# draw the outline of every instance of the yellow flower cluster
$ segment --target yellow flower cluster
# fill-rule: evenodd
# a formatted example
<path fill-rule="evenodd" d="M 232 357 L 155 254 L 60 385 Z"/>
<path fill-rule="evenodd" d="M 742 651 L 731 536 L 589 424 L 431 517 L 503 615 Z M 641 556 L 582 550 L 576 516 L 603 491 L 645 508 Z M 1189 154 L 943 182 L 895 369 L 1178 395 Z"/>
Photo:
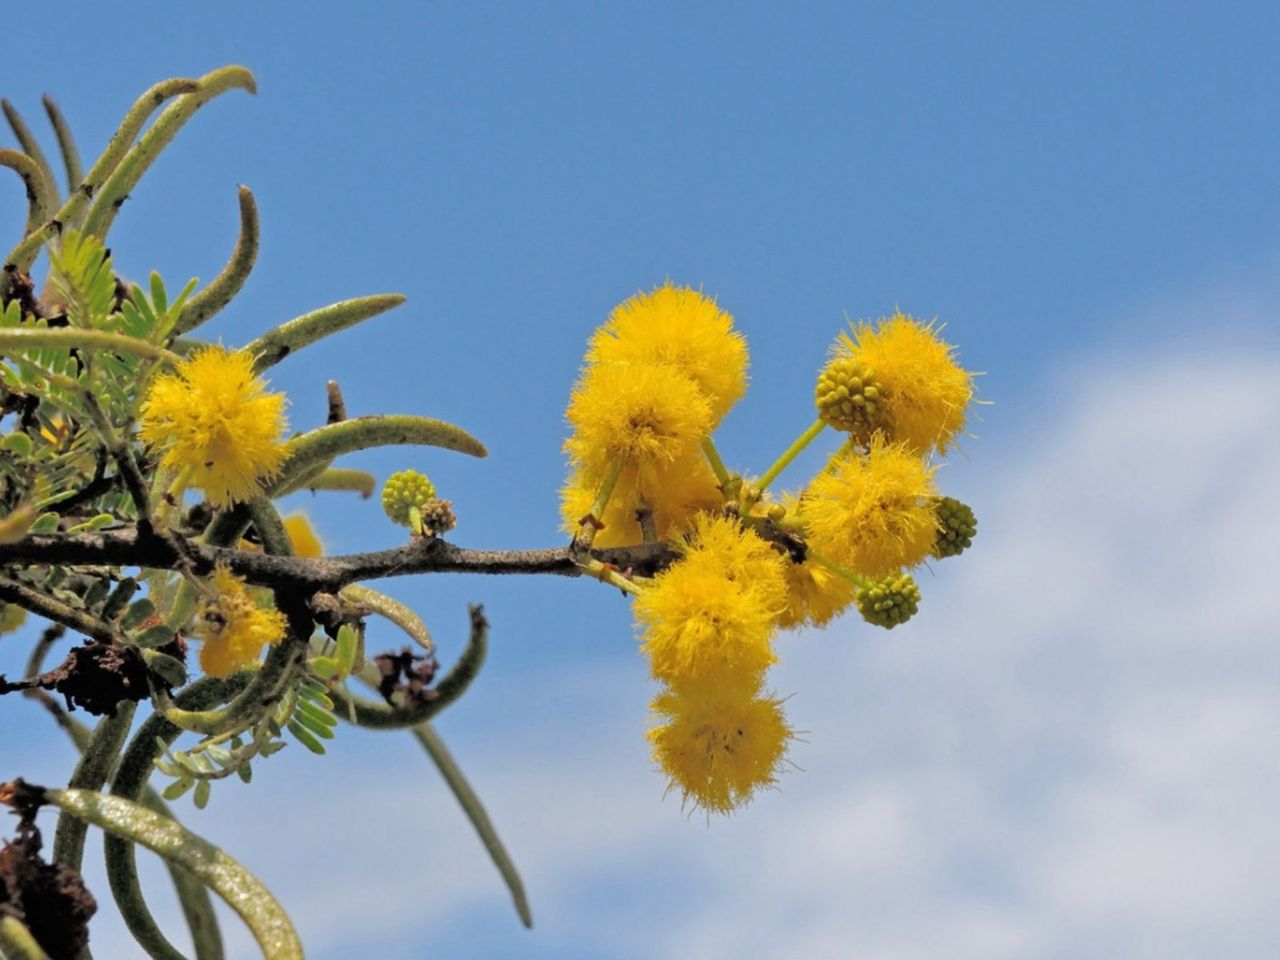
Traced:
<path fill-rule="evenodd" d="M 573 470 L 562 496 L 562 513 L 567 531 L 575 532 L 611 476 L 617 480 L 603 515 L 594 517 L 602 526 L 595 542 L 601 547 L 639 542 L 643 534 L 640 516 L 651 517 L 658 538 L 665 539 L 684 531 L 693 515 L 722 501 L 715 476 L 700 453 L 700 445 L 747 388 L 747 351 L 744 338 L 733 329 L 732 317 L 700 292 L 668 283 L 649 293 L 640 293 L 618 306 L 592 337 L 583 373 L 574 389 L 566 416 L 573 430 L 565 446 Z"/>
<path fill-rule="evenodd" d="M 217 507 L 251 499 L 261 492 L 263 481 L 275 475 L 285 458 L 281 438 L 286 427 L 284 395 L 266 392 L 266 383 L 253 372 L 253 357 L 244 351 L 229 351 L 217 345 L 199 349 L 176 365 L 175 372 L 156 376 L 141 407 L 139 436 L 146 444 L 163 452 L 161 465 L 185 473 L 190 484 L 203 490 L 210 503 Z"/>
<path fill-rule="evenodd" d="M 679 558 L 651 579 L 628 580 L 590 560 L 587 569 L 633 593 L 635 618 L 653 677 L 664 686 L 651 707 L 659 722 L 648 734 L 655 760 L 688 803 L 716 813 L 730 812 L 776 781 L 792 734 L 778 698 L 765 691 L 765 673 L 777 659 L 772 640 L 777 629 L 826 624 L 856 602 L 868 621 L 890 628 L 909 618 L 920 595 L 906 570 L 930 557 L 955 555 L 972 541 L 973 513 L 956 500 L 941 508 L 929 456 L 947 451 L 964 425 L 973 377 L 958 366 L 935 326 L 898 313 L 876 324 L 860 324 L 839 338 L 814 390 L 819 419 L 758 479 L 727 474 L 709 435 L 745 390 L 747 354 L 730 318 L 697 292 L 668 284 L 621 304 L 591 339 L 584 370 L 568 406 L 570 477 L 562 493 L 562 518 L 571 534 L 590 529 L 577 546 L 618 547 L 654 540 L 671 543 Z M 802 493 L 771 500 L 766 487 L 828 425 L 843 433 L 845 442 Z"/>
<path fill-rule="evenodd" d="M 210 581 L 214 597 L 205 604 L 199 630 L 202 641 L 199 660 L 203 672 L 208 676 L 227 677 L 257 661 L 265 645 L 278 643 L 286 635 L 286 618 L 276 609 L 259 606 L 241 580 L 225 568 L 216 568 Z"/>

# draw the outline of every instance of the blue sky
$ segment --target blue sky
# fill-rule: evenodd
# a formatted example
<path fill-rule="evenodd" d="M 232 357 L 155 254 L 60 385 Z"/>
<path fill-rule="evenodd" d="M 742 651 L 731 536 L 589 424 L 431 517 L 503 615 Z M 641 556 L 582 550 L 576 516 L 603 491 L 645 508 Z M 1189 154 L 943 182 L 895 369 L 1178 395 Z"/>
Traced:
<path fill-rule="evenodd" d="M 301 312 L 357 294 L 405 292 L 406 306 L 284 362 L 273 373 L 299 430 L 323 419 L 325 379 L 341 381 L 352 413 L 412 412 L 455 420 L 489 445 L 487 462 L 416 449 L 351 458 L 381 475 L 409 466 L 428 471 L 459 511 L 458 543 L 532 547 L 557 543 L 563 407 L 588 333 L 619 300 L 668 279 L 701 287 L 735 315 L 752 348 L 752 388 L 717 437 L 732 464 L 758 471 L 809 422 L 813 376 L 841 322 L 902 309 L 941 320 L 993 404 L 940 474 L 943 488 L 975 504 L 983 528 L 973 552 L 924 576 L 921 617 L 888 635 L 850 619 L 789 641 L 774 682 L 806 737 L 781 788 L 727 822 L 685 818 L 649 766 L 642 735 L 650 690 L 623 600 L 587 582 L 442 577 L 395 581 L 387 588 L 425 612 L 448 658 L 461 644 L 466 602 L 483 601 L 493 623 L 493 656 L 472 693 L 440 722 L 524 869 L 539 926 L 521 931 L 486 860 L 413 743 L 347 731 L 328 760 L 281 754 L 246 788 L 224 785 L 192 824 L 264 876 L 296 914 L 311 956 L 750 957 L 1267 956 L 1280 931 L 1264 896 L 1280 842 L 1268 813 L 1280 798 L 1271 747 L 1280 731 L 1275 596 L 1268 584 L 1280 414 L 1280 130 L 1279 10 L 1272 4 L 549 4 L 184 4 L 123 2 L 75 10 L 55 44 L 40 18 L 7 23 L 4 94 L 41 130 L 40 93 L 54 94 L 92 157 L 137 93 L 156 80 L 242 62 L 258 75 L 259 96 L 230 93 L 200 112 L 134 193 L 110 235 L 118 266 L 130 276 L 213 277 L 235 241 L 237 183 L 254 189 L 263 220 L 263 252 L 246 290 L 206 331 L 233 345 Z M 39 712 L 12 697 L 0 702 L 0 774 L 59 781 L 73 759 Z M 305 503 L 334 552 L 398 542 L 376 505 L 335 496 Z M 100 880 L 99 956 L 128 957 Z M 26 211 L 16 178 L 0 191 L 0 230 L 16 236 Z M 0 639 L 0 672 L 21 669 L 23 644 Z M 389 817 L 412 825 L 394 845 L 376 828 Z"/>

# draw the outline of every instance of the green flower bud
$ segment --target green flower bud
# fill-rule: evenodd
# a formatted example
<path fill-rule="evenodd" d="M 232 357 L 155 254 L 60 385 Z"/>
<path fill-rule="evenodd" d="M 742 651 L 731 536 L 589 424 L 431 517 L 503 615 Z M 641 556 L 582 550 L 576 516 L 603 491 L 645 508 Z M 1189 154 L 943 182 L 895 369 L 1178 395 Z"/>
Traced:
<path fill-rule="evenodd" d="M 856 601 L 859 610 L 867 622 L 889 629 L 908 620 L 917 612 L 920 599 L 920 592 L 914 580 L 908 573 L 898 573 L 874 580 L 859 592 Z"/>
<path fill-rule="evenodd" d="M 435 499 L 435 487 L 425 475 L 413 470 L 406 470 L 392 474 L 385 483 L 381 498 L 384 511 L 391 521 L 402 526 L 412 526 L 410 511 L 414 508 L 422 509 L 427 503 Z"/>
<path fill-rule="evenodd" d="M 976 518 L 972 509 L 967 505 L 953 498 L 943 497 L 936 500 L 935 511 L 941 526 L 932 554 L 939 559 L 958 555 L 970 546 L 976 533 Z"/>
<path fill-rule="evenodd" d="M 839 357 L 830 361 L 819 375 L 815 391 L 815 401 L 820 419 L 834 428 L 863 437 L 868 436 L 880 424 L 883 400 L 883 391 L 870 368 L 849 357 Z"/>

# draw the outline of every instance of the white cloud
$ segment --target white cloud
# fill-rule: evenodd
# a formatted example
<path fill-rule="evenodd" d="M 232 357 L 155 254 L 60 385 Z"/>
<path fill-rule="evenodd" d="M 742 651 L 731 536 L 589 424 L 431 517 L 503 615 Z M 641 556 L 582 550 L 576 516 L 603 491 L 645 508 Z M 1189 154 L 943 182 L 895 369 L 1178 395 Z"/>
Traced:
<path fill-rule="evenodd" d="M 445 725 L 523 869 L 540 927 L 531 935 L 517 933 L 499 882 L 462 817 L 409 741 L 370 754 L 372 738 L 347 735 L 329 763 L 286 754 L 264 767 L 252 790 L 218 790 L 213 811 L 191 821 L 264 876 L 291 909 L 315 957 L 418 955 L 446 936 L 451 956 L 528 954 L 690 958 L 753 957 L 965 958 L 1267 956 L 1280 936 L 1273 903 L 1280 848 L 1280 777 L 1273 750 L 1280 737 L 1280 595 L 1270 585 L 1280 522 L 1274 499 L 1280 472 L 1280 354 L 1164 356 L 1137 365 L 1095 364 L 1113 374 L 1078 395 L 1067 389 L 1042 398 L 1045 428 L 1005 463 L 984 464 L 980 537 L 972 552 L 921 577 L 926 604 L 915 623 L 887 634 L 848 620 L 824 632 L 785 638 L 775 686 L 790 693 L 790 719 L 808 733 L 793 755 L 803 768 L 735 818 L 710 824 L 683 816 L 648 765 L 640 728 L 649 692 L 631 658 L 574 677 L 521 677 L 490 696 L 514 712 L 479 724 L 462 703 Z M 105 922 L 95 932 L 102 957 L 132 955 Z M 241 937 L 231 955 L 250 955 Z"/>

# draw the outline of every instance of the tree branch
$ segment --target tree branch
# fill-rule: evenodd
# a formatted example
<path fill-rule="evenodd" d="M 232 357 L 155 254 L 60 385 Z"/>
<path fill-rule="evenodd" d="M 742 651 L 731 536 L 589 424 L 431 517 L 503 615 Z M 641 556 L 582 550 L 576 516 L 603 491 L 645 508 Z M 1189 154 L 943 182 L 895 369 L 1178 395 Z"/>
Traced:
<path fill-rule="evenodd" d="M 533 550 L 477 550 L 460 547 L 439 539 L 416 538 L 409 543 L 389 550 L 315 558 L 286 557 L 205 545 L 173 535 L 166 537 L 128 529 L 98 532 L 30 535 L 11 544 L 0 544 L 0 564 L 60 564 L 72 566 L 138 566 L 169 570 L 181 562 L 189 562 L 195 574 L 204 575 L 220 564 L 256 585 L 282 589 L 333 592 L 358 581 L 421 573 L 546 574 L 574 577 L 583 574 L 568 546 Z M 667 544 L 652 544 L 621 548 L 592 550 L 589 556 L 626 572 L 649 576 L 669 565 L 678 554 Z"/>

